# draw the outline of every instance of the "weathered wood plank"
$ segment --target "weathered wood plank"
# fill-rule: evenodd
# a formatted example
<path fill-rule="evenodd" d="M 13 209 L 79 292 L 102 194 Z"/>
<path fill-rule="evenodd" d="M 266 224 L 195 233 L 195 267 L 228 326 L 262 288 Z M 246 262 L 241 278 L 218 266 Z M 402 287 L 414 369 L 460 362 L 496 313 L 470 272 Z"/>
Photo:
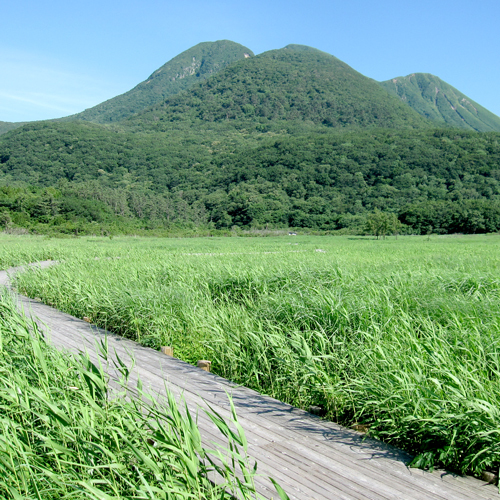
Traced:
<path fill-rule="evenodd" d="M 46 325 L 51 342 L 56 346 L 76 353 L 86 348 L 94 361 L 99 359 L 95 349 L 95 341 L 107 337 L 111 358 L 115 353 L 126 362 L 133 355 L 136 365 L 129 380 L 132 390 L 140 377 L 144 386 L 159 398 L 164 398 L 166 386 L 178 398 L 183 397 L 190 411 L 198 413 L 198 423 L 205 444 L 223 443 L 215 426 L 202 410 L 209 405 L 223 416 L 229 416 L 229 405 L 226 393 L 230 394 L 237 409 L 239 420 L 247 435 L 250 455 L 258 461 L 261 475 L 257 479 L 258 491 L 266 497 L 277 496 L 267 476 L 272 476 L 282 485 L 292 499 L 313 499 L 380 500 L 387 499 L 444 500 L 499 499 L 497 488 L 473 478 L 462 478 L 437 472 L 431 473 L 407 468 L 404 464 L 409 457 L 406 453 L 371 439 L 364 440 L 362 435 L 333 423 L 324 421 L 303 411 L 196 368 L 183 362 L 96 328 L 83 321 L 32 300 L 18 297 L 25 310 Z M 0 284 L 7 282 L 6 272 L 0 272 Z M 110 376 L 118 376 L 118 371 L 108 366 Z"/>
<path fill-rule="evenodd" d="M 159 379 L 163 382 L 163 377 L 158 377 L 157 374 L 153 373 L 150 368 L 148 368 L 144 370 L 141 369 L 143 381 L 144 381 L 144 378 L 149 379 L 153 378 L 154 379 L 155 377 Z M 149 363 L 147 366 L 151 366 L 151 361 L 154 360 L 157 355 L 158 354 L 154 351 L 153 351 L 149 353 L 145 353 L 147 354 L 145 361 Z M 194 368 L 189 365 L 185 366 L 181 366 L 181 370 L 185 373 L 187 371 L 194 370 L 192 369 Z M 195 373 L 190 373 L 190 377 L 188 380 L 198 379 L 198 373 L 194 372 Z M 120 339 L 121 346 L 120 344 L 119 346 L 119 350 L 123 352 L 120 354 L 123 354 L 124 350 L 122 350 L 125 346 L 123 340 Z M 135 354 L 136 360 L 140 357 L 140 353 L 141 349 L 137 349 L 136 353 Z M 246 391 L 250 392 L 252 396 L 255 396 L 256 392 L 247 390 Z M 187 379 L 183 379 L 181 385 L 186 385 L 185 380 Z M 439 495 L 438 491 L 433 491 L 434 495 Z M 206 380 L 203 381 L 203 385 L 206 386 L 207 384 Z M 127 347 L 134 347 L 133 343 Z M 205 396 L 210 396 L 210 394 L 206 392 Z M 163 360 L 159 359 L 155 360 L 160 362 Z M 414 491 L 414 494 L 418 495 L 417 491 Z M 269 402 L 273 403 L 276 401 L 272 400 Z M 158 390 L 158 386 L 154 389 Z M 386 496 L 389 492 L 385 492 Z M 432 498 L 439 498 L 436 496 Z M 216 384 L 219 385 L 225 385 L 223 384 Z M 128 343 L 131 341 L 125 341 Z M 146 374 L 146 377 L 144 377 L 144 374 Z M 226 384 L 227 387 L 230 384 Z M 196 385 L 200 385 L 198 384 L 193 384 Z M 160 388 L 163 389 L 163 386 Z M 269 411 L 269 408 L 266 409 Z M 88 325 L 84 326 L 88 327 Z M 240 415 L 241 417 L 241 413 L 240 411 Z M 403 493 L 404 495 L 404 492 L 400 492 Z M 74 321 L 74 319 L 71 320 Z M 158 384 L 153 384 L 156 385 Z M 247 406 L 249 405 L 244 405 Z"/>

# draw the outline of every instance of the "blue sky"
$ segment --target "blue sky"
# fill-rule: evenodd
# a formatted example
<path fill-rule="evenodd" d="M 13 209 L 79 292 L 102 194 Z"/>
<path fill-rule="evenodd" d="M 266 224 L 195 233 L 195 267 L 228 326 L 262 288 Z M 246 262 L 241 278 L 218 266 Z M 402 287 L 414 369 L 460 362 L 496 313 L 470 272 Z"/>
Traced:
<path fill-rule="evenodd" d="M 17 0 L 3 3 L 0 43 L 0 121 L 20 121 L 53 118 L 75 113 L 128 90 L 145 79 L 157 68 L 179 53 L 200 42 L 227 39 L 243 44 L 257 53 L 295 43 L 309 45 L 334 55 L 365 75 L 380 81 L 421 71 L 435 74 L 496 114 L 500 116 L 500 29 L 500 2 L 496 0 L 440 0 L 416 2 L 351 0 L 310 1 L 278 0 L 237 2 L 233 1 L 164 0 L 120 1 Z"/>

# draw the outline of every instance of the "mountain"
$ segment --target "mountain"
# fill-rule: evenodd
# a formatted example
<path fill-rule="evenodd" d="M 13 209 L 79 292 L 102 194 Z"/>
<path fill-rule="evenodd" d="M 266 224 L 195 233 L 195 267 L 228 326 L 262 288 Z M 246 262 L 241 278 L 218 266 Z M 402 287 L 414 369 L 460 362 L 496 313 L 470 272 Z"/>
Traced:
<path fill-rule="evenodd" d="M 230 122 L 242 127 L 268 124 L 284 122 L 303 122 L 330 127 L 365 127 L 372 126 L 402 128 L 420 128 L 428 126 L 428 121 L 395 97 L 390 95 L 375 81 L 362 75 L 336 57 L 309 47 L 297 45 L 290 45 L 282 49 L 270 51 L 232 64 L 203 82 L 196 85 L 186 92 L 171 97 L 131 118 L 127 124 L 159 130 L 166 129 L 174 122 Z"/>
<path fill-rule="evenodd" d="M 77 120 L 56 120 L 30 123 L 0 136 L 0 227 L 18 226 L 38 233 L 99 234 L 153 230 L 170 231 L 171 227 L 228 231 L 233 227 L 294 227 L 361 232 L 374 210 L 395 213 L 411 233 L 488 232 L 500 230 L 500 133 L 453 129 L 439 111 L 442 98 L 465 116 L 464 108 L 484 126 L 489 115 L 462 94 L 453 94 L 434 79 L 435 107 L 424 113 L 422 104 L 414 109 L 406 104 L 418 101 L 416 90 L 405 100 L 331 55 L 306 46 L 292 45 L 255 56 L 231 42 L 217 42 L 197 47 L 238 47 L 239 59 L 216 72 L 229 58 L 204 60 L 190 51 L 178 65 L 184 72 L 167 65 L 128 96 L 139 112 L 123 108 L 126 94 L 113 100 L 98 118 L 106 120 L 106 124 Z M 163 100 L 165 85 L 180 92 Z M 162 100 L 144 109 L 149 98 Z M 414 84 L 413 76 L 407 85 L 410 90 Z"/>
<path fill-rule="evenodd" d="M 5 133 L 9 131 L 20 127 L 26 124 L 28 122 L 6 122 L 0 121 L 0 135 Z"/>
<path fill-rule="evenodd" d="M 136 234 L 145 229 L 193 228 L 198 227 L 228 229 L 236 225 L 243 228 L 298 227 L 331 230 L 362 231 L 368 216 L 375 210 L 395 213 L 412 233 L 480 233 L 500 230 L 500 133 L 482 133 L 453 129 L 329 129 L 317 126 L 316 132 L 299 135 L 280 133 L 264 134 L 232 131 L 241 138 L 231 143 L 226 136 L 197 127 L 165 133 L 128 133 L 119 128 L 84 122 L 37 122 L 0 136 L 0 225 L 8 223 L 41 233 L 98 234 L 126 232 Z"/>
<path fill-rule="evenodd" d="M 216 73 L 235 61 L 254 56 L 253 52 L 244 46 L 228 40 L 201 43 L 183 52 L 152 73 L 148 79 L 127 92 L 79 113 L 62 119 L 67 121 L 80 120 L 102 123 L 116 122 L 184 90 Z"/>
<path fill-rule="evenodd" d="M 450 85 L 434 75 L 422 73 L 416 73 L 403 77 L 399 77 L 379 83 L 382 87 L 398 97 L 421 115 L 439 123 L 444 123 L 450 126 L 478 131 L 500 131 L 500 118 L 489 111 Z"/>

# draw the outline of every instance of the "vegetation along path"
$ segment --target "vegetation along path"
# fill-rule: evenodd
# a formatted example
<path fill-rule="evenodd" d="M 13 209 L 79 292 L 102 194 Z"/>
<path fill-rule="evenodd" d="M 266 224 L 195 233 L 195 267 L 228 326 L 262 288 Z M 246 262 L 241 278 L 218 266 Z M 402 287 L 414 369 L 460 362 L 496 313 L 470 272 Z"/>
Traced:
<path fill-rule="evenodd" d="M 347 500 L 418 499 L 451 499 L 455 500 L 500 498 L 496 487 L 470 477 L 461 477 L 442 471 L 427 472 L 405 467 L 410 457 L 402 451 L 371 439 L 364 439 L 362 434 L 337 425 L 244 387 L 239 387 L 227 380 L 129 340 L 111 334 L 86 322 L 20 295 L 19 301 L 26 314 L 38 319 L 56 347 L 76 352 L 86 349 L 93 358 L 98 357 L 96 340 L 107 338 L 109 350 L 123 360 L 135 360 L 129 381 L 132 387 L 140 379 L 145 389 L 161 396 L 167 387 L 178 397 L 184 398 L 190 410 L 210 407 L 224 417 L 230 415 L 231 410 L 227 394 L 231 395 L 248 442 L 249 455 L 257 461 L 259 475 L 256 480 L 259 493 L 266 498 L 276 497 L 275 489 L 268 477 L 273 477 L 284 489 L 291 499 L 343 499 Z M 203 411 L 198 411 L 198 425 L 207 445 L 220 439 L 213 423 Z M 0 285 L 7 285 L 9 278 L 16 270 L 0 271 Z M 44 267 L 50 265 L 49 261 L 40 263 Z"/>

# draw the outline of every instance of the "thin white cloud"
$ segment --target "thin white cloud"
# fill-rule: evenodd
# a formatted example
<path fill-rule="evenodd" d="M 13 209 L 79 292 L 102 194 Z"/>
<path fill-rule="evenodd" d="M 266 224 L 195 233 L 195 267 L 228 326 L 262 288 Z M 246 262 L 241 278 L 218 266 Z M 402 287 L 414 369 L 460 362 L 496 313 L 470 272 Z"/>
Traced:
<path fill-rule="evenodd" d="M 58 111 L 65 113 L 71 113 L 71 108 L 64 107 L 60 107 L 56 105 L 50 103 L 50 99 L 54 96 L 39 94 L 40 99 L 38 100 L 18 95 L 14 95 L 4 92 L 0 91 L 0 99 L 12 100 L 32 104 L 38 107 L 41 107 Z"/>
<path fill-rule="evenodd" d="M 94 75 L 79 68 L 72 67 L 73 63 L 66 64 L 39 54 L 19 51 L 0 47 L 0 67 L 2 71 L 0 82 L 0 121 L 19 121 L 49 119 L 72 114 L 93 106 L 124 91 L 116 88 L 116 84 L 107 81 L 98 75 Z"/>

